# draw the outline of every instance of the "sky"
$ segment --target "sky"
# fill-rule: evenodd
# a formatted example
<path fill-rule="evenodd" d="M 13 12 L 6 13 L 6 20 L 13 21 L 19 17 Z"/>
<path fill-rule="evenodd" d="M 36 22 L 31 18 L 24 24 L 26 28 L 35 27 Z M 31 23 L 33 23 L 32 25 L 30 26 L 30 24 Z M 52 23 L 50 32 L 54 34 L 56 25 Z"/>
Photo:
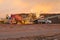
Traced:
<path fill-rule="evenodd" d="M 11 15 L 9 14 L 22 13 L 38 13 L 36 14 L 43 13 L 60 13 L 60 0 L 0 0 L 0 17 L 3 17 L 1 16 L 5 17 L 7 13 L 8 14 Z"/>

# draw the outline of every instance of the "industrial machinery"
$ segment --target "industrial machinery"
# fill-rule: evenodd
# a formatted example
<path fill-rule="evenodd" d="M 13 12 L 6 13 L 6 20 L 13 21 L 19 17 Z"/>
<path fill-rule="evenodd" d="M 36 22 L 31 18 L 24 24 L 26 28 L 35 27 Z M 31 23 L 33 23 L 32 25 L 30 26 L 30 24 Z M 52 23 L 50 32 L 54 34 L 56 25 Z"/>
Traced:
<path fill-rule="evenodd" d="M 37 17 L 31 13 L 32 14 L 27 14 L 23 13 L 21 14 L 13 14 L 11 15 L 10 24 L 33 24 L 32 20 L 33 20 Z"/>

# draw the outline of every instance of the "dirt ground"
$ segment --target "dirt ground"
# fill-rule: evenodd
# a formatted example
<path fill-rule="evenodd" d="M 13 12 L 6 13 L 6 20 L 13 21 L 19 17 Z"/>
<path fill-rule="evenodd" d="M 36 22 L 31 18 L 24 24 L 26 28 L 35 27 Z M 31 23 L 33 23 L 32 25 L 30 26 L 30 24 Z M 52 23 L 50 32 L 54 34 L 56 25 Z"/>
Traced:
<path fill-rule="evenodd" d="M 50 40 L 54 40 L 52 39 L 56 40 L 60 40 L 60 24 L 34 24 L 28 25 L 24 25 L 10 24 L 0 24 L 0 40 L 38 40 L 42 39 L 43 40 L 43 39 Z"/>

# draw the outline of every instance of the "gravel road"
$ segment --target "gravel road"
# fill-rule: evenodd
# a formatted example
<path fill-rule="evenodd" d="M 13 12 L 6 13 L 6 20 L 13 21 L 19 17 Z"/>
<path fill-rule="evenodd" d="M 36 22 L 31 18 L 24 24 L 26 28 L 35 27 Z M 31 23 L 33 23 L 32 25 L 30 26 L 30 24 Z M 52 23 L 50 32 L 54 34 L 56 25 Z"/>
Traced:
<path fill-rule="evenodd" d="M 26 37 L 33 36 L 40 36 L 38 35 L 43 36 L 51 36 L 56 34 L 60 34 L 60 24 L 35 24 L 31 25 L 33 24 L 29 25 L 23 25 L 11 24 L 0 24 L 0 37 L 1 39 L 14 38 Z"/>

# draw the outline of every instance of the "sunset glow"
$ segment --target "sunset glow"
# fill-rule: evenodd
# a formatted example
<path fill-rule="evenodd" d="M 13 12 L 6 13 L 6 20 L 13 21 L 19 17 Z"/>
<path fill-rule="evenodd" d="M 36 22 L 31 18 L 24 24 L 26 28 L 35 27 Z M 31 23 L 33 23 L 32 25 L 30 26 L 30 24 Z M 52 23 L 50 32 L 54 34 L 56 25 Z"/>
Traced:
<path fill-rule="evenodd" d="M 54 12 L 59 13 L 60 11 L 60 0 L 52 0 L 54 1 L 50 0 L 32 0 L 34 1 L 30 0 L 26 1 L 28 0 L 0 0 L 0 13 L 4 15 L 6 14 L 19 13 L 31 13 L 31 12 L 33 13 L 37 13 L 37 15 L 41 13 L 41 12 L 46 13 L 56 13 Z M 1 16 L 1 15 L 0 14 L 0 16 Z"/>

